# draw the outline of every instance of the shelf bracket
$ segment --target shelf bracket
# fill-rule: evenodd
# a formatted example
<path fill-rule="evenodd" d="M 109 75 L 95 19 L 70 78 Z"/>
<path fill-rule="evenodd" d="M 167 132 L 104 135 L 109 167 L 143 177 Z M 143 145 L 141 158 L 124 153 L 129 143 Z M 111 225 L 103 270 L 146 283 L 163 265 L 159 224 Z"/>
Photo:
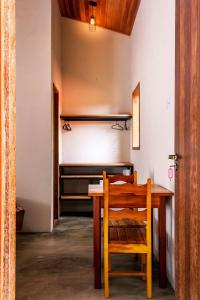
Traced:
<path fill-rule="evenodd" d="M 124 129 L 127 130 L 128 130 L 127 121 L 126 119 L 124 122 Z"/>

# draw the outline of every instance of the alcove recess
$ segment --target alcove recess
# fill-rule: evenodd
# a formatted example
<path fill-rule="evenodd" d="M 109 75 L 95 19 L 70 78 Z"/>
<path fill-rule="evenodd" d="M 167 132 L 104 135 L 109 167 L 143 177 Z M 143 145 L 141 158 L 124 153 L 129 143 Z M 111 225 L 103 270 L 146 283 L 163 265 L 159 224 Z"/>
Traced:
<path fill-rule="evenodd" d="M 60 215 L 64 216 L 65 215 L 78 214 L 83 215 L 86 213 L 92 213 L 92 203 L 91 199 L 88 195 L 88 184 L 98 184 L 103 179 L 102 172 L 104 170 L 106 170 L 107 174 L 112 175 L 116 174 L 123 173 L 124 170 L 129 170 L 131 174 L 134 168 L 132 163 L 126 162 L 118 162 L 116 163 L 106 163 L 92 164 L 60 164 Z M 127 121 L 131 119 L 133 115 L 124 113 L 122 114 L 112 114 L 90 115 L 61 115 L 60 117 L 65 123 L 66 127 L 62 129 L 69 131 L 72 130 L 70 123 L 74 121 L 95 121 L 116 122 L 117 125 L 119 121 L 120 122 L 124 122 L 123 129 L 121 130 L 128 130 Z"/>

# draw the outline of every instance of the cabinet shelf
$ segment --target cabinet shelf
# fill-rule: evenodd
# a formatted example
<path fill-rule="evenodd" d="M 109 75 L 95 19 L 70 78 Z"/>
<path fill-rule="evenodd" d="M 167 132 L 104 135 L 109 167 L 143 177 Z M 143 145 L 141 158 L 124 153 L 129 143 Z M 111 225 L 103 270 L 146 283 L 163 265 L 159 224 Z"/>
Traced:
<path fill-rule="evenodd" d="M 72 200 L 77 200 L 75 199 L 79 200 L 82 199 L 87 200 L 91 200 L 91 197 L 84 195 L 80 194 L 82 195 L 61 195 L 60 199 L 63 200 L 67 200 L 71 199 Z"/>
<path fill-rule="evenodd" d="M 116 162 L 114 163 L 87 163 L 83 164 L 71 163 L 66 163 L 60 164 L 59 177 L 60 175 L 60 193 L 59 197 L 60 201 L 60 215 L 64 216 L 65 215 L 76 214 L 80 215 L 92 212 L 92 199 L 88 195 L 88 184 L 99 184 L 103 178 L 102 173 L 104 169 L 108 174 L 113 175 L 118 174 L 122 174 L 124 170 L 130 170 L 131 174 L 133 171 L 133 164 L 129 162 Z"/>
<path fill-rule="evenodd" d="M 60 175 L 61 179 L 103 179 L 103 175 L 61 175 L 61 177 Z"/>

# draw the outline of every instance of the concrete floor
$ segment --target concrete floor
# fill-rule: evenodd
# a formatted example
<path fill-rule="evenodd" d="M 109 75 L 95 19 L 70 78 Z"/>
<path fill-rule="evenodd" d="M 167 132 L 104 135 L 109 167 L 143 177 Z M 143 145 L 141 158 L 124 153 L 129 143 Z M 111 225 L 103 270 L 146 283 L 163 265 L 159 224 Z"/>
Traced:
<path fill-rule="evenodd" d="M 47 234 L 17 234 L 17 286 L 16 288 L 17 300 L 53 300 L 57 299 L 62 300 L 66 299 L 73 300 L 90 299 L 95 300 L 104 299 L 103 290 L 96 290 L 93 288 L 92 245 L 92 218 L 80 218 L 71 217 L 60 220 L 53 233 Z M 136 300 L 145 299 L 146 295 L 146 283 L 139 278 L 133 277 L 114 278 L 110 279 L 111 298 L 117 300 Z M 154 299 L 171 300 L 175 299 L 173 290 L 169 287 L 166 289 L 159 289 L 158 284 L 157 273 L 154 267 Z M 113 260 L 113 265 L 118 267 L 123 265 L 123 269 L 132 267 L 134 262 L 137 268 L 137 258 L 129 255 L 124 256 L 115 256 Z"/>

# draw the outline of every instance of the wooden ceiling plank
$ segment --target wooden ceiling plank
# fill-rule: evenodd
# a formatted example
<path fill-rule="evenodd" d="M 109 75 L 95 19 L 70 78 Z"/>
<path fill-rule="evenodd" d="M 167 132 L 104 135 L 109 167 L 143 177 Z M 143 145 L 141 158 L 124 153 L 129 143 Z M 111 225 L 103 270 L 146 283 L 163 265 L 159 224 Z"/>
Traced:
<path fill-rule="evenodd" d="M 111 0 L 107 0 L 106 7 L 106 26 L 107 28 L 112 30 L 116 29 L 116 26 L 113 25 L 116 23 L 116 14 L 115 16 L 116 10 L 116 6 L 118 6 L 118 4 L 119 0 L 117 0 L 115 1 L 115 5 L 113 5 L 113 1 Z"/>
<path fill-rule="evenodd" d="M 141 0 L 134 0 L 133 7 L 129 10 L 131 13 L 128 18 L 127 33 L 129 35 L 131 35 L 132 29 L 134 25 L 135 21 L 137 15 Z"/>
<path fill-rule="evenodd" d="M 96 21 L 97 25 L 104 27 L 106 27 L 106 4 L 107 0 L 100 0 L 98 1 L 97 2 L 96 17 Z"/>
<path fill-rule="evenodd" d="M 83 22 L 87 22 L 89 21 L 88 14 L 87 9 L 88 11 L 88 1 L 86 0 L 81 0 L 80 3 L 80 18 Z"/>
<path fill-rule="evenodd" d="M 73 2 L 71 1 L 65 0 L 63 1 L 67 1 L 66 2 L 69 7 L 69 11 L 68 16 L 69 16 L 74 19 L 75 18 L 74 13 L 74 9 Z"/>
<path fill-rule="evenodd" d="M 74 13 L 75 19 L 82 20 L 81 17 L 81 4 L 80 6 L 81 0 L 78 1 L 74 0 L 73 0 L 74 9 Z"/>
<path fill-rule="evenodd" d="M 88 5 L 89 1 L 88 0 L 84 0 L 85 12 L 86 18 L 86 22 L 89 22 L 89 3 Z"/>
<path fill-rule="evenodd" d="M 58 0 L 58 2 L 60 10 L 61 16 L 64 16 L 62 17 L 66 16 L 66 12 L 64 2 L 63 0 Z"/>
<path fill-rule="evenodd" d="M 80 2 L 76 0 L 65 0 L 68 4 L 70 13 L 70 17 L 74 19 L 81 20 L 80 15 Z"/>
<path fill-rule="evenodd" d="M 127 0 L 125 1 L 121 0 L 120 3 L 120 14 L 118 26 L 120 31 L 124 32 L 124 28 L 126 23 L 126 18 L 124 18 L 124 14 L 125 16 L 127 12 L 126 9 Z"/>
<path fill-rule="evenodd" d="M 121 31 L 120 24 L 122 18 L 121 7 L 121 3 L 125 0 L 118 0 L 116 4 L 115 3 L 115 8 L 113 10 L 113 24 L 111 25 L 113 28 L 114 29 L 119 29 L 117 30 Z M 112 2 L 112 0 L 109 1 Z M 112 3 L 111 4 L 112 6 Z"/>
<path fill-rule="evenodd" d="M 130 0 L 132 1 L 128 1 L 124 2 L 124 6 L 123 19 L 123 31 L 127 34 L 129 34 L 131 25 L 132 23 L 131 18 L 132 18 L 134 14 L 133 10 L 135 6 L 135 0 Z"/>
<path fill-rule="evenodd" d="M 70 9 L 68 0 L 62 0 L 64 8 L 65 14 L 68 15 L 70 14 Z"/>

